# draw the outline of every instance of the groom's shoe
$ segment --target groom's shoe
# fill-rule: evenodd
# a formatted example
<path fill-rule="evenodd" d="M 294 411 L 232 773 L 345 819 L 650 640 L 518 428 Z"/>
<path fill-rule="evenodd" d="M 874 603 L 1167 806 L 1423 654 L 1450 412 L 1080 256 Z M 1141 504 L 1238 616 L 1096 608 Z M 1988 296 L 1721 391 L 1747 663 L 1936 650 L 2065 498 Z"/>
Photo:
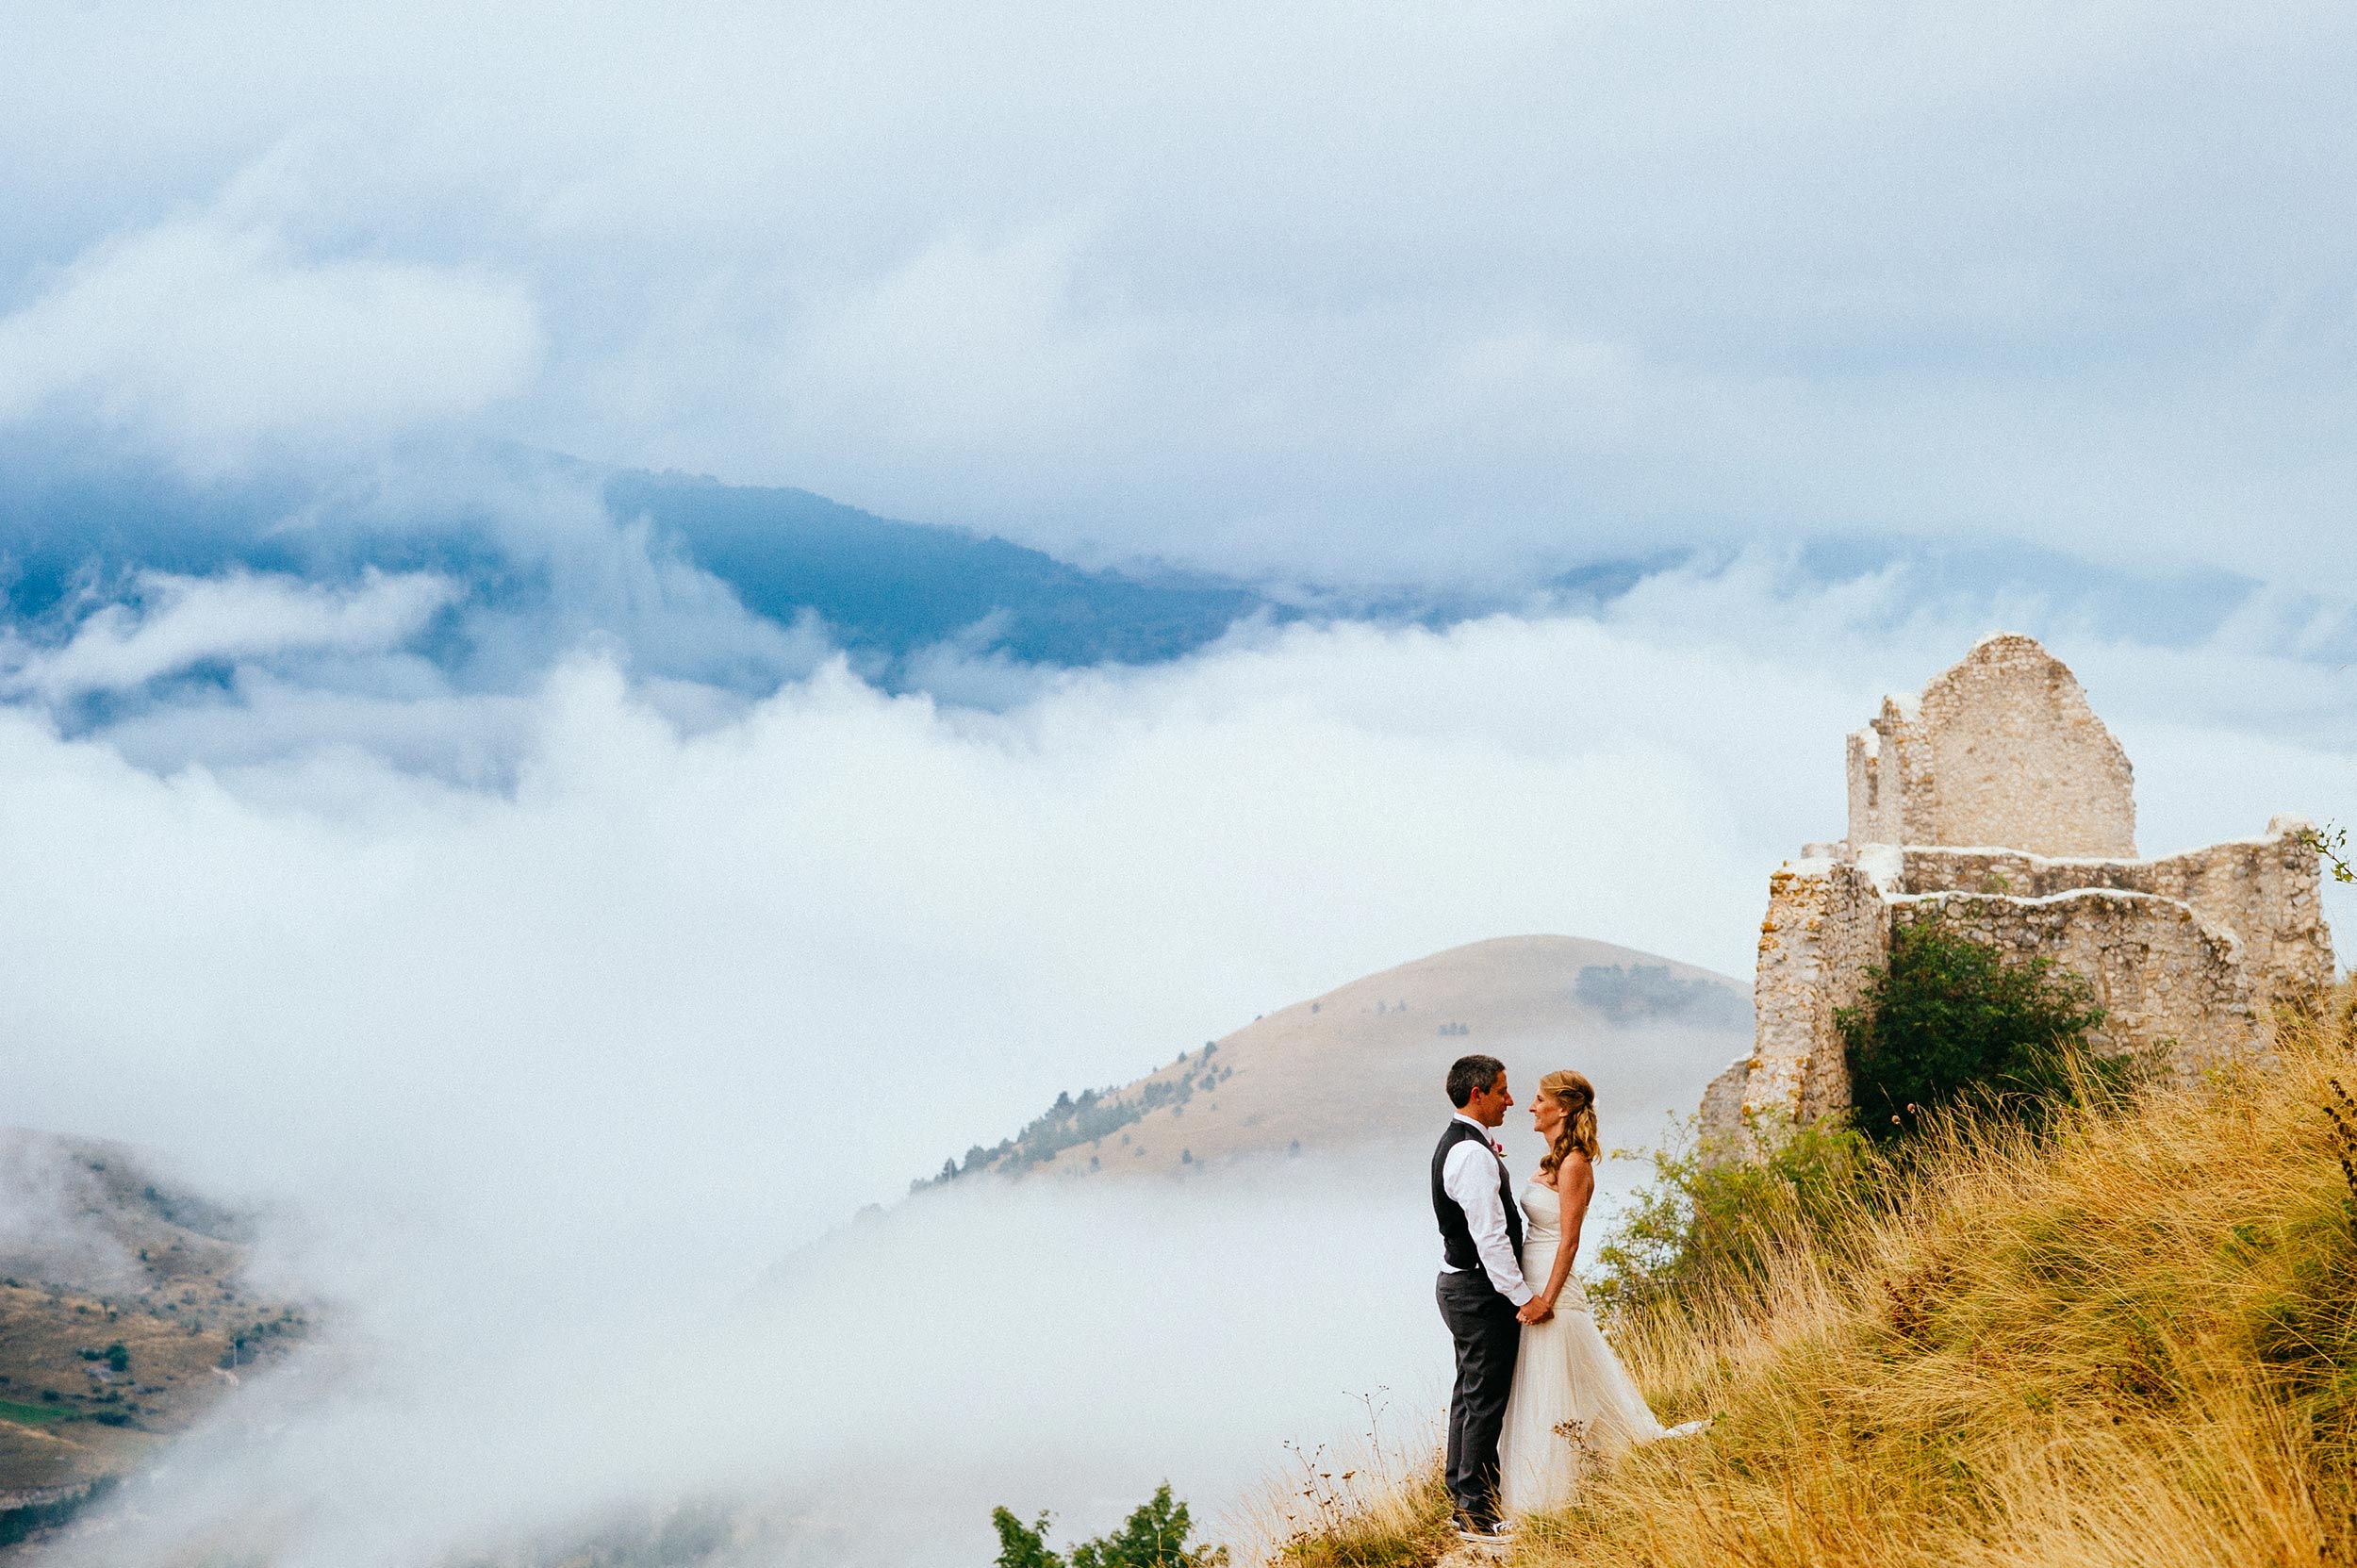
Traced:
<path fill-rule="evenodd" d="M 1459 1519 L 1458 1528 L 1459 1539 L 1470 1544 L 1493 1549 L 1501 1549 L 1512 1544 L 1512 1527 L 1505 1521 L 1493 1521 L 1483 1523 L 1473 1523 Z"/>

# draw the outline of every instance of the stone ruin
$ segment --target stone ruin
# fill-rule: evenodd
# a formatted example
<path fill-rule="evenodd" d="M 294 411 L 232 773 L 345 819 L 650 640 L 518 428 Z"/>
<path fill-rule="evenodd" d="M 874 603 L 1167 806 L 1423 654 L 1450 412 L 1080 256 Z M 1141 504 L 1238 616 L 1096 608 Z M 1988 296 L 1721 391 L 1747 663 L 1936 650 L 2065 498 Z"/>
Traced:
<path fill-rule="evenodd" d="M 2332 982 L 2335 958 L 2322 913 L 2319 856 L 2301 818 L 2276 817 L 2263 834 L 2153 860 L 2136 859 L 2132 766 L 2068 668 L 2027 635 L 1988 635 L 1915 699 L 1892 698 L 1848 743 L 1848 837 L 1811 847 L 1772 873 L 1755 968 L 1755 1048 L 1707 1087 L 1701 1118 L 1706 1141 L 1739 1138 L 1748 1119 L 1807 1121 L 1851 1103 L 1837 1012 L 1859 1001 L 1869 973 L 1886 964 L 1894 930 L 1936 917 L 2021 955 L 2043 954 L 2087 979 L 2106 1015 L 2099 1048 L 2156 1051 L 2182 1071 L 2257 1046 L 2274 1005 L 2311 997 Z"/>

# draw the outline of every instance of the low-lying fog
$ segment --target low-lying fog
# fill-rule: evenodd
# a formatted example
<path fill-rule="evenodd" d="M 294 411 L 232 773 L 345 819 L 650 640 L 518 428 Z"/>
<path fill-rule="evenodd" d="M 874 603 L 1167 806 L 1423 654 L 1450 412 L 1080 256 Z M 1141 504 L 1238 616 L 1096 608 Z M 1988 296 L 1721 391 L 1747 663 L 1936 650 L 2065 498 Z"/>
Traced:
<path fill-rule="evenodd" d="M 596 1244 L 453 1249 L 443 1231 L 379 1232 L 369 1265 L 338 1273 L 338 1323 L 297 1366 L 241 1394 L 239 1404 L 63 1562 L 176 1562 L 213 1548 L 274 1548 L 286 1564 L 437 1563 L 452 1549 L 568 1540 L 621 1508 L 717 1498 L 761 1538 L 750 1561 L 787 1564 L 986 1564 L 995 1553 L 989 1509 L 1055 1510 L 1062 1531 L 1109 1528 L 1165 1478 L 1204 1515 L 1255 1493 L 1285 1459 L 1284 1441 L 1348 1438 L 1366 1419 L 1351 1394 L 1387 1388 L 1387 1436 L 1422 1438 L 1447 1364 L 1429 1298 L 1428 1213 L 1408 1170 L 1294 1165 L 1194 1184 L 948 1193 L 811 1248 L 748 1293 L 748 1254 L 717 1250 L 699 1264 L 641 1270 Z"/>
<path fill-rule="evenodd" d="M 526 726 L 518 787 L 476 792 L 413 775 L 353 747 L 290 744 L 274 761 L 156 776 L 21 709 L 0 713 L 0 1019 L 13 1120 L 137 1142 L 202 1191 L 266 1207 L 265 1284 L 316 1294 L 325 1327 L 290 1370 L 258 1380 L 57 1560 L 130 1566 L 197 1560 L 207 1548 L 288 1568 L 444 1563 L 680 1497 L 739 1498 L 765 1524 L 749 1563 L 985 1563 L 991 1504 L 1059 1514 L 1058 1538 L 1105 1528 L 1165 1477 L 1215 1522 L 1284 1464 L 1283 1442 L 1348 1439 L 1381 1387 L 1398 1435 L 1422 1431 L 1445 1378 L 1420 1162 L 1291 1164 L 1163 1184 L 952 1192 L 846 1230 L 850 1214 L 1073 1089 L 1124 1080 L 1275 1006 L 1455 943 L 1532 930 L 1591 935 L 1744 974 L 1767 869 L 1803 841 L 1840 831 L 1839 740 L 1888 686 L 1919 684 L 1988 628 L 1890 612 L 1859 588 L 1799 602 L 1737 572 L 1660 582 L 1603 619 L 1496 619 L 1441 634 L 1343 626 L 1245 638 L 1175 668 L 1056 680 L 997 716 L 882 697 L 835 669 L 685 734 L 611 665 L 576 661 L 498 721 Z M 2316 676 L 2249 646 L 2162 651 L 2061 641 L 2138 763 L 2149 849 L 2255 831 L 2279 808 L 2332 811 L 2350 774 L 2345 749 L 2274 737 L 2276 700 L 2314 720 Z M 1659 1108 L 1607 1107 L 1608 1142 L 1652 1137 Z M 1772 627 L 1818 629 L 1787 656 Z"/>

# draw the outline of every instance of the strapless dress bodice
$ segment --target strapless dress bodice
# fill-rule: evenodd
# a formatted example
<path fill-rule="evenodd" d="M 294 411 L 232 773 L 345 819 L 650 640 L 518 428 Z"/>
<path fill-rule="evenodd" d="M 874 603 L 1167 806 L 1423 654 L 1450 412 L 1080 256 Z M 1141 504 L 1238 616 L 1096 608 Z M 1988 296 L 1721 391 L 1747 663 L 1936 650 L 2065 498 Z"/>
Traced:
<path fill-rule="evenodd" d="M 1525 1187 L 1520 1201 L 1525 1221 L 1525 1244 L 1537 1240 L 1558 1241 L 1560 1234 L 1560 1197 L 1551 1185 L 1535 1179 Z"/>
<path fill-rule="evenodd" d="M 1524 1249 L 1520 1260 L 1525 1277 L 1534 1289 L 1543 1288 L 1549 1279 L 1561 1240 L 1561 1199 L 1553 1185 L 1536 1177 L 1525 1188 L 1519 1200 L 1525 1220 Z M 1559 1314 L 1585 1313 L 1591 1309 L 1576 1275 L 1567 1275 L 1555 1307 Z"/>

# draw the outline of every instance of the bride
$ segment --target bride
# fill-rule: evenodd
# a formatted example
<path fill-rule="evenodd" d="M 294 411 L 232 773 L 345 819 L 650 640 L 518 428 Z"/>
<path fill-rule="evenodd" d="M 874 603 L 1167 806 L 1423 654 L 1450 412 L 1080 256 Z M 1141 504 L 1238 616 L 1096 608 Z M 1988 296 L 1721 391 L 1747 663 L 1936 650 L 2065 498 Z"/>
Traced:
<path fill-rule="evenodd" d="M 1658 1423 L 1594 1322 L 1581 1286 L 1570 1272 L 1595 1184 L 1592 1166 L 1599 1154 L 1593 1089 L 1584 1076 L 1565 1069 L 1542 1077 L 1531 1108 L 1535 1130 L 1548 1141 L 1548 1152 L 1520 1199 L 1526 1221 L 1522 1267 L 1553 1314 L 1523 1327 L 1501 1441 L 1501 1501 L 1509 1515 L 1558 1510 L 1573 1502 L 1584 1466 L 1637 1444 L 1698 1429 L 1703 1422 L 1667 1430 Z"/>

